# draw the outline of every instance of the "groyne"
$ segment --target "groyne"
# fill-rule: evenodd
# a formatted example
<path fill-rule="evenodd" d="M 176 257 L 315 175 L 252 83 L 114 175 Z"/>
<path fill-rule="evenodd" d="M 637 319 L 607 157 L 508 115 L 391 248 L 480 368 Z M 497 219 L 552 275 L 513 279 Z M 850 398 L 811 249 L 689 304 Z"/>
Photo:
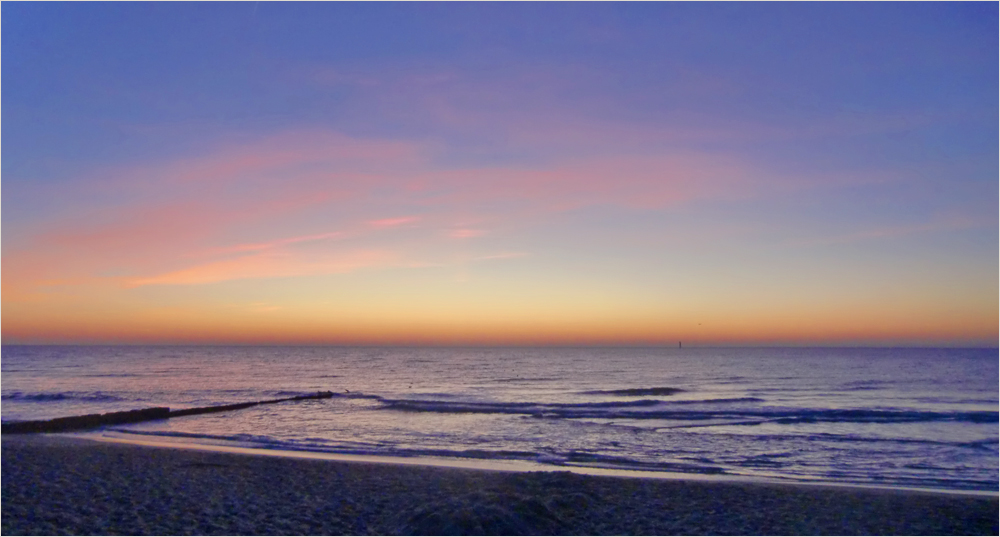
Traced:
<path fill-rule="evenodd" d="M 333 392 L 327 391 L 284 398 L 174 410 L 167 407 L 154 407 L 117 412 L 64 417 L 47 420 L 12 422 L 0 424 L 0 434 L 54 433 L 90 429 L 104 426 L 166 419 L 177 417 L 238 410 L 259 405 L 295 401 L 333 398 Z"/>

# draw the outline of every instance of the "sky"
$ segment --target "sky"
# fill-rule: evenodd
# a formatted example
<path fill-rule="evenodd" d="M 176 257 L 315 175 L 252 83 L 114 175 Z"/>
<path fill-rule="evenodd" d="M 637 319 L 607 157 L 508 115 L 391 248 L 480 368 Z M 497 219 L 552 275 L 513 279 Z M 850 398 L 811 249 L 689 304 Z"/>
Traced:
<path fill-rule="evenodd" d="M 998 5 L 994 2 L 896 3 L 2 3 L 2 342 L 7 343 L 479 344 L 996 346 L 998 341 Z"/>

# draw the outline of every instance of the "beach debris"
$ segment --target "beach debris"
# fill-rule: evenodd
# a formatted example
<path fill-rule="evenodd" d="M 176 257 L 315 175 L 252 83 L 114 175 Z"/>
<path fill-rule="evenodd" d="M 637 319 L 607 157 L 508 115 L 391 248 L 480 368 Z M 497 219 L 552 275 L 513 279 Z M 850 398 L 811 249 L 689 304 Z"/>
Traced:
<path fill-rule="evenodd" d="M 175 410 L 165 407 L 154 407 L 127 411 L 66 417 L 44 420 L 3 423 L 0 434 L 52 433 L 96 428 L 102 426 L 123 424 L 166 419 L 176 417 L 230 411 L 237 410 L 259 405 L 295 401 L 332 398 L 334 394 L 330 391 L 326 391 L 283 398 L 250 402 Z"/>

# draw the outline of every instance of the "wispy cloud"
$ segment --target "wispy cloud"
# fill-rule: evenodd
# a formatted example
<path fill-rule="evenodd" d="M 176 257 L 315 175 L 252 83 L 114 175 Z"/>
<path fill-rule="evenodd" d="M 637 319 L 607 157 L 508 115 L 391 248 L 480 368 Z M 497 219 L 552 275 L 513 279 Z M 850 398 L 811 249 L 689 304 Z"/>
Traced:
<path fill-rule="evenodd" d="M 419 217 L 408 216 L 406 217 L 388 218 L 368 221 L 368 224 L 372 227 L 380 229 L 387 228 L 396 227 L 421 221 Z"/>
<path fill-rule="evenodd" d="M 599 204 L 613 204 L 649 209 L 692 199 L 737 196 L 760 187 L 759 174 L 734 160 L 694 153 L 621 157 L 571 158 L 534 166 L 470 167 L 443 170 L 435 163 L 430 146 L 390 141 L 359 141 L 328 133 L 302 131 L 240 146 L 226 146 L 207 156 L 109 172 L 102 200 L 90 200 L 87 214 L 73 215 L 71 209 L 63 221 L 48 222 L 46 231 L 34 239 L 32 247 L 47 243 L 84 248 L 135 248 L 147 244 L 162 248 L 176 240 L 186 244 L 261 223 L 289 220 L 291 215 L 313 214 L 313 219 L 333 223 L 342 228 L 353 220 L 365 219 L 371 228 L 388 228 L 417 223 L 424 218 L 415 216 L 371 218 L 371 214 L 406 206 L 432 210 L 435 218 L 471 211 L 481 214 L 510 215 L 510 210 L 559 211 Z M 228 248 L 255 250 L 282 244 L 267 241 L 247 241 Z M 119 185 L 130 190 L 127 200 L 122 199 Z M 458 236 L 474 236 L 477 231 L 457 231 Z M 328 238 L 307 235 L 300 240 Z"/>
<path fill-rule="evenodd" d="M 215 250 L 211 253 L 234 253 L 254 251 L 267 250 L 298 243 L 342 238 L 346 234 L 342 232 L 325 233 L 308 235 L 285 238 L 266 242 L 240 244 Z"/>
<path fill-rule="evenodd" d="M 995 225 L 984 221 L 959 217 L 936 220 L 928 223 L 896 226 L 877 227 L 851 233 L 811 239 L 793 241 L 788 244 L 795 246 L 823 246 L 855 243 L 887 239 L 892 239 L 914 235 L 942 231 L 952 231 L 977 228 Z"/>
<path fill-rule="evenodd" d="M 541 216 L 599 205 L 617 206 L 631 210 L 657 210 L 689 201 L 756 195 L 773 182 L 737 160 L 693 152 L 623 156 L 571 157 L 530 165 L 443 167 L 435 160 L 434 144 L 385 140 L 359 140 L 323 131 L 300 131 L 244 144 L 228 144 L 200 156 L 106 172 L 88 202 L 86 213 L 69 213 L 62 221 L 46 221 L 44 230 L 20 239 L 31 250 L 5 256 L 5 274 L 31 274 L 42 279 L 72 279 L 114 272 L 133 274 L 125 285 L 206 284 L 237 279 L 283 277 L 343 272 L 387 262 L 389 252 L 408 252 L 403 264 L 442 257 L 435 240 L 450 239 L 503 238 L 505 228 L 529 225 Z M 409 227 L 425 236 L 418 242 L 392 243 L 398 239 L 372 231 Z M 367 251 L 366 255 L 331 253 L 328 247 L 335 240 L 339 251 Z M 197 259 L 201 262 L 178 270 L 178 259 Z"/>
<path fill-rule="evenodd" d="M 346 273 L 361 269 L 386 266 L 396 260 L 398 256 L 388 252 L 372 251 L 358 251 L 339 255 L 315 256 L 305 256 L 288 253 L 260 253 L 242 257 L 193 266 L 188 268 L 147 277 L 132 278 L 125 281 L 124 286 L 131 288 L 152 285 L 194 285 L 214 283 L 233 280 L 306 276 Z"/>
<path fill-rule="evenodd" d="M 480 237 L 486 234 L 485 230 L 477 229 L 456 229 L 449 232 L 449 237 L 454 238 L 462 239 Z"/>

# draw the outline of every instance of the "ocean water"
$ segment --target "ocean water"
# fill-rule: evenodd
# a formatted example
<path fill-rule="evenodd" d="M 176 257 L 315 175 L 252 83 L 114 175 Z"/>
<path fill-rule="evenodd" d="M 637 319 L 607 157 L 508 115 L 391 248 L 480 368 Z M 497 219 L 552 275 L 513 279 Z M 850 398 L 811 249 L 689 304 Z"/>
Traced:
<path fill-rule="evenodd" d="M 2 419 L 6 422 L 164 406 L 176 409 L 259 400 L 330 390 L 337 395 L 331 399 L 291 402 L 107 428 L 104 434 L 250 447 L 390 456 L 525 460 L 557 467 L 588 467 L 955 490 L 998 491 L 998 349 L 716 348 L 462 348 L 338 347 L 2 346 Z"/>

